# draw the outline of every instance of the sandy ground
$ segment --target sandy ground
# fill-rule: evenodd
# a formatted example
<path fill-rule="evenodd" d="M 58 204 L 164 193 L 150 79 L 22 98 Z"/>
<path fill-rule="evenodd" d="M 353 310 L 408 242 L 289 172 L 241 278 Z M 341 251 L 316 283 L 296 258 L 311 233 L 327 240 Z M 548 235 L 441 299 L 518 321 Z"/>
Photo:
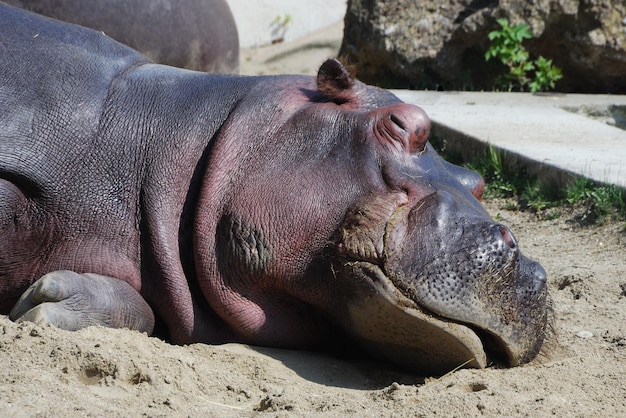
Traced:
<path fill-rule="evenodd" d="M 305 37 L 292 42 L 282 43 L 260 47 L 243 49 L 240 54 L 240 74 L 245 75 L 294 74 L 316 75 L 320 65 L 328 58 L 337 56 L 343 35 L 343 22 L 339 21 L 329 26 L 314 32 Z"/>
<path fill-rule="evenodd" d="M 539 221 L 534 214 L 505 211 L 499 201 L 487 201 L 490 212 L 515 231 L 525 253 L 541 262 L 549 274 L 549 287 L 554 300 L 558 345 L 551 355 L 529 365 L 510 369 L 461 370 L 440 378 L 412 375 L 374 361 L 340 359 L 317 353 L 251 347 L 237 344 L 176 346 L 131 331 L 94 328 L 72 333 L 28 323 L 16 324 L 0 316 L 0 416 L 28 416 L 257 416 L 280 417 L 303 416 L 390 416 L 403 417 L 426 416 L 552 416 L 609 417 L 626 415 L 626 239 L 622 224 L 610 223 L 601 227 L 580 228 L 569 222 L 567 215 L 552 221 Z"/>
<path fill-rule="evenodd" d="M 323 416 L 396 417 L 436 416 L 550 416 L 609 417 L 626 415 L 626 236 L 623 223 L 610 223 L 603 226 L 582 228 L 569 221 L 571 214 L 552 220 L 538 220 L 534 214 L 506 211 L 502 201 L 487 201 L 486 205 L 493 215 L 512 228 L 526 255 L 541 262 L 549 274 L 549 286 L 555 308 L 557 341 L 553 341 L 550 354 L 528 365 L 510 369 L 461 370 L 439 378 L 416 376 L 374 361 L 341 359 L 317 353 L 251 347 L 237 344 L 176 346 L 131 331 L 93 328 L 73 333 L 27 323 L 15 324 L 0 315 L 0 416 L 86 416 L 297 417 Z M 334 54 L 332 44 L 320 42 L 318 47 L 293 50 L 277 59 L 275 52 L 259 49 L 242 52 L 242 72 L 246 74 L 285 72 L 313 73 L 324 58 Z"/>

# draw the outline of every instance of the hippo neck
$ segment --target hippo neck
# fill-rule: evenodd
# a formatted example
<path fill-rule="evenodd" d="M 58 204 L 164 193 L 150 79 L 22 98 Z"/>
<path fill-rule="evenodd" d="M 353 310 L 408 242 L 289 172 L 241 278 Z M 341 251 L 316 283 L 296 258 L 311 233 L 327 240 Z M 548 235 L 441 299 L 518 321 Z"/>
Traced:
<path fill-rule="evenodd" d="M 103 110 L 99 128 L 99 139 L 109 147 L 125 147 L 135 162 L 139 192 L 152 205 L 159 201 L 174 207 L 184 203 L 195 179 L 203 168 L 215 137 L 235 107 L 258 80 L 254 78 L 208 74 L 155 64 L 138 64 L 127 69 L 112 81 Z"/>
<path fill-rule="evenodd" d="M 256 78 L 208 74 L 155 64 L 140 64 L 126 70 L 111 83 L 107 102 L 112 104 L 108 109 L 115 112 L 126 123 L 120 127 L 128 138 L 129 133 L 139 142 L 147 153 L 154 153 L 153 157 L 159 158 L 163 152 L 163 147 L 172 147 L 178 150 L 199 147 L 203 149 L 207 145 L 226 119 L 232 110 L 253 84 L 258 82 Z M 128 131 L 128 127 L 134 127 L 134 131 Z"/>
<path fill-rule="evenodd" d="M 212 75 L 153 64 L 143 64 L 131 68 L 116 78 L 111 85 L 102 118 L 101 130 L 115 142 L 130 141 L 133 145 L 139 167 L 138 190 L 138 213 L 141 244 L 141 276 L 146 299 L 155 306 L 173 334 L 173 341 L 185 342 L 208 339 L 209 330 L 193 321 L 201 308 L 192 294 L 196 293 L 191 232 L 197 209 L 197 200 L 208 158 L 216 135 L 233 110 L 258 79 L 233 76 Z M 213 340 L 219 340 L 219 336 L 213 335 Z"/>

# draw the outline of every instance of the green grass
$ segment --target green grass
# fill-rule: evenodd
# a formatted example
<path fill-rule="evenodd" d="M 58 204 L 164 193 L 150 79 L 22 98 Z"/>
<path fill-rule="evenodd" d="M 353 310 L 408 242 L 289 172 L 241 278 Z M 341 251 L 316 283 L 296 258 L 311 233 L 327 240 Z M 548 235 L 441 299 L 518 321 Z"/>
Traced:
<path fill-rule="evenodd" d="M 626 220 L 626 194 L 625 190 L 614 185 L 597 185 L 591 180 L 584 178 L 579 178 L 569 187 L 565 191 L 565 201 L 571 205 L 582 204 L 585 209 L 581 220 L 593 223 L 602 223 L 609 219 L 617 219 L 622 221 Z"/>
<path fill-rule="evenodd" d="M 602 224 L 609 220 L 626 221 L 626 190 L 614 185 L 599 184 L 584 177 L 579 177 L 568 187 L 564 189 L 558 189 L 544 185 L 538 179 L 530 177 L 524 169 L 510 169 L 504 162 L 504 153 L 489 145 L 482 156 L 463 165 L 480 173 L 486 181 L 485 198 L 513 198 L 517 203 L 515 208 L 511 207 L 507 209 L 529 210 L 536 213 L 543 219 L 551 219 L 559 217 L 566 213 L 576 213 L 576 220 L 583 225 Z M 459 164 L 459 156 L 451 155 L 450 160 Z M 441 152 L 445 159 L 448 156 L 444 148 Z"/>

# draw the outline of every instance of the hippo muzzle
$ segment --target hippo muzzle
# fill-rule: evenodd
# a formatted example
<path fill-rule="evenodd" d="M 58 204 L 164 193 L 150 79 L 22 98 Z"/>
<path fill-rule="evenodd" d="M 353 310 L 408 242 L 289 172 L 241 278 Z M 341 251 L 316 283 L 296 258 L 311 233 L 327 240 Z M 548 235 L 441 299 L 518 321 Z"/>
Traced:
<path fill-rule="evenodd" d="M 401 195 L 397 197 L 398 206 L 393 210 L 382 228 L 382 240 L 374 258 L 367 252 L 352 251 L 359 247 L 351 241 L 355 226 L 371 225 L 373 210 L 381 217 L 381 203 L 374 203 L 371 211 L 361 209 L 353 214 L 344 232 L 344 264 L 362 283 L 361 293 L 351 305 L 350 326 L 375 352 L 405 365 L 410 362 L 414 367 L 439 373 L 464 365 L 483 367 L 489 362 L 498 361 L 513 366 L 533 360 L 542 345 L 547 321 L 547 297 L 546 274 L 541 265 L 522 256 L 516 240 L 508 228 L 491 220 L 480 207 L 460 204 L 461 200 L 441 186 L 440 190 L 412 203 L 405 203 Z M 386 341 L 395 341 L 401 334 L 402 346 L 413 345 L 413 351 L 397 351 L 390 346 L 372 344 L 381 334 Z M 367 314 L 362 299 L 367 300 Z M 372 309 L 372 304 L 380 304 L 378 309 Z"/>
<path fill-rule="evenodd" d="M 428 203 L 410 211 L 407 222 L 414 227 L 406 231 L 403 226 L 387 233 L 392 236 L 396 233 L 404 237 L 402 245 L 398 245 L 397 238 L 388 240 L 385 250 L 386 256 L 384 269 L 389 278 L 402 293 L 422 307 L 439 316 L 469 325 L 478 330 L 485 331 L 499 340 L 509 365 L 516 365 L 532 359 L 541 345 L 543 335 L 537 331 L 544 329 L 546 322 L 545 302 L 546 296 L 546 274 L 540 265 L 522 256 L 516 241 L 511 232 L 504 226 L 485 219 L 474 219 L 461 216 L 449 217 L 440 214 L 436 219 L 430 218 L 435 231 L 428 225 L 423 225 L 425 215 L 420 212 L 428 211 Z M 408 243 L 413 251 L 405 251 Z"/>

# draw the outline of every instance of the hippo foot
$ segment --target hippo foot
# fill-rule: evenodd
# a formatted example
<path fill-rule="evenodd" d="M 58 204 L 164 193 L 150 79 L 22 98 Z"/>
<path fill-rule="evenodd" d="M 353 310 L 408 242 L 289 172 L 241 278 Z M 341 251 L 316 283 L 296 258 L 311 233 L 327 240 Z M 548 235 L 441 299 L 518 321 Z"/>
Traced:
<path fill-rule="evenodd" d="M 72 271 L 56 271 L 45 275 L 30 286 L 19 299 L 10 314 L 10 319 L 18 322 L 28 321 L 40 324 L 50 324 L 59 328 L 73 331 L 95 325 L 116 328 L 126 328 L 151 333 L 154 326 L 154 316 L 152 310 L 138 292 L 127 283 L 118 279 L 90 273 L 79 274 Z"/>

